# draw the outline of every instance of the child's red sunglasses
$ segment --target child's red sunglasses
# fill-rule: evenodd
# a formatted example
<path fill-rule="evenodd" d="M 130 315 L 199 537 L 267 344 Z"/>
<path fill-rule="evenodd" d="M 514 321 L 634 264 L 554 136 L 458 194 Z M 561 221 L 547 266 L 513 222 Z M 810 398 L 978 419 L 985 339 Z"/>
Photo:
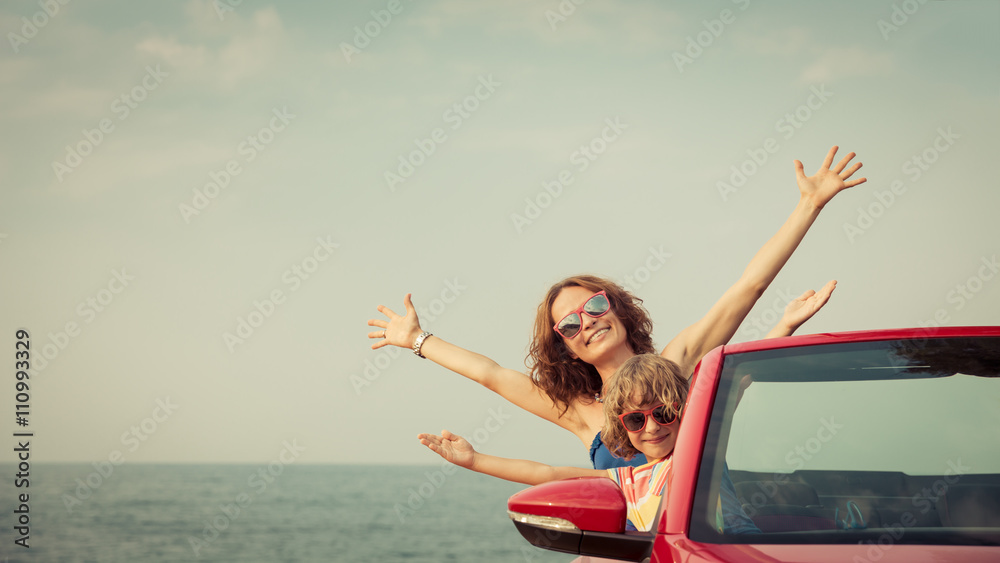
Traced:
<path fill-rule="evenodd" d="M 671 407 L 664 404 L 659 405 L 644 411 L 632 411 L 621 414 L 618 417 L 628 432 L 639 432 L 647 425 L 647 416 L 652 416 L 653 420 L 659 425 L 664 426 L 673 424 L 678 419 L 677 405 L 675 402 Z"/>

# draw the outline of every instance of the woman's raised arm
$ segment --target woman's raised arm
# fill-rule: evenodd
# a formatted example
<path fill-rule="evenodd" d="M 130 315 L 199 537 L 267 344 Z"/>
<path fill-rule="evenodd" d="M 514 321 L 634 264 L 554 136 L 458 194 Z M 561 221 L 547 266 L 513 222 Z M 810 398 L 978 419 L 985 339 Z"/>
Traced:
<path fill-rule="evenodd" d="M 424 339 L 420 347 L 420 352 L 422 356 L 491 390 L 515 405 L 535 415 L 552 422 L 578 435 L 587 429 L 573 407 L 562 413 L 563 409 L 557 405 L 524 373 L 503 367 L 490 358 L 452 344 L 436 336 L 429 336 Z M 385 305 L 378 305 L 378 311 L 388 319 L 369 319 L 368 325 L 382 329 L 367 333 L 368 337 L 377 340 L 371 347 L 375 350 L 390 345 L 412 350 L 416 340 L 423 332 L 409 293 L 404 297 L 405 315 L 399 315 Z"/>

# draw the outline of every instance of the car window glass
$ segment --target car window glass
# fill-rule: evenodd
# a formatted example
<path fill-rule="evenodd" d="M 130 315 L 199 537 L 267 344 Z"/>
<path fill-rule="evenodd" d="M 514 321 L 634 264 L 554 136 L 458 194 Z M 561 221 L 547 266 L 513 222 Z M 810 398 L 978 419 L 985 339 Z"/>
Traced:
<path fill-rule="evenodd" d="M 747 388 L 734 414 L 726 457 L 731 468 L 754 471 L 839 470 L 901 471 L 913 475 L 937 475 L 946 469 L 948 460 L 958 461 L 978 472 L 1000 473 L 1000 379 L 957 375 L 953 377 L 881 381 L 819 382 L 755 382 Z M 993 447 L 984 447 L 984 435 L 994 437 Z"/>
<path fill-rule="evenodd" d="M 724 360 L 700 466 L 691 526 L 694 540 L 729 543 L 851 543 L 893 531 L 893 541 L 918 544 L 1000 542 L 1000 342 L 995 338 L 953 338 L 850 343 L 755 351 L 729 355 Z"/>

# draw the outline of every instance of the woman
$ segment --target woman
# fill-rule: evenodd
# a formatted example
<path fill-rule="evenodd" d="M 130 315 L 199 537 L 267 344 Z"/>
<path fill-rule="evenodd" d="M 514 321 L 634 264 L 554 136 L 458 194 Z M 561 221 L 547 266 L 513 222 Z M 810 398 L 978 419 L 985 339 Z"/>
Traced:
<path fill-rule="evenodd" d="M 531 375 L 502 367 L 488 358 L 459 347 L 421 330 L 409 293 L 404 297 L 405 315 L 401 316 L 381 304 L 378 308 L 388 319 L 370 319 L 367 324 L 382 329 L 370 332 L 368 338 L 381 339 L 371 346 L 375 349 L 390 345 L 413 349 L 415 353 L 483 385 L 522 408 L 571 431 L 589 448 L 596 468 L 606 468 L 615 462 L 600 443 L 599 435 L 604 419 L 599 397 L 601 386 L 625 360 L 637 354 L 652 352 L 651 323 L 639 301 L 612 282 L 586 276 L 578 276 L 555 284 L 539 307 L 530 353 Z M 794 211 L 774 236 L 757 252 L 738 281 L 724 293 L 703 318 L 680 332 L 660 353 L 678 365 L 687 378 L 706 352 L 728 341 L 795 249 L 824 206 L 840 191 L 863 183 L 867 179 L 848 180 L 862 166 L 861 162 L 848 166 L 856 154 L 849 153 L 831 169 L 838 147 L 832 147 L 816 175 L 806 177 L 800 160 L 793 161 L 801 197 Z M 808 291 L 790 305 L 785 318 L 768 336 L 789 335 L 825 303 L 836 284 L 832 281 L 818 293 Z M 598 296 L 603 291 L 608 306 Z M 631 463 L 645 463 L 645 459 L 634 459 Z"/>

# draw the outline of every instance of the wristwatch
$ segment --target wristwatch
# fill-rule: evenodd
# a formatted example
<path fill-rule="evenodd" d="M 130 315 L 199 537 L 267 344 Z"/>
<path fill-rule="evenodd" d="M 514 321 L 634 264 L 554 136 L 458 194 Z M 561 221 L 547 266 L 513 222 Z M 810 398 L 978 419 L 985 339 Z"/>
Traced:
<path fill-rule="evenodd" d="M 432 336 L 431 332 L 423 331 L 415 340 L 413 346 L 413 353 L 419 357 L 427 359 L 422 355 L 421 350 L 423 344 L 427 337 Z"/>

